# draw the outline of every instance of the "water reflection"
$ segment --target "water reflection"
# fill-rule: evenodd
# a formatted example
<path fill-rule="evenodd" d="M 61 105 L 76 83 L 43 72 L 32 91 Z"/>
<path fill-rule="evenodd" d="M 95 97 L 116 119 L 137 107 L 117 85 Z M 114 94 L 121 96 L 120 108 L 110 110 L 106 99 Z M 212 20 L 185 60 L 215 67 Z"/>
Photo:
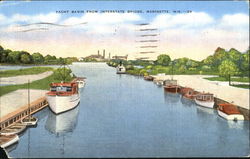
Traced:
<path fill-rule="evenodd" d="M 243 129 L 244 125 L 244 121 L 236 121 L 238 122 L 234 121 L 227 121 L 228 126 L 229 128 L 238 129 Z"/>
<path fill-rule="evenodd" d="M 18 142 L 14 144 L 9 146 L 6 148 L 5 148 L 8 153 L 16 149 L 19 142 Z"/>
<path fill-rule="evenodd" d="M 173 103 L 171 104 L 176 103 L 174 104 L 178 103 L 179 99 L 180 101 L 180 95 L 177 93 L 171 93 L 164 91 L 164 98 L 166 103 Z"/>
<path fill-rule="evenodd" d="M 203 107 L 196 105 L 197 110 L 197 114 L 203 116 L 213 115 L 217 115 L 215 111 L 216 111 L 216 110 L 208 108 Z"/>
<path fill-rule="evenodd" d="M 194 105 L 194 104 L 193 100 L 187 99 L 183 97 L 181 97 L 181 103 L 185 106 L 190 106 Z"/>
<path fill-rule="evenodd" d="M 79 112 L 79 106 L 77 106 L 77 107 L 67 112 L 65 112 L 61 114 L 56 115 L 51 111 L 47 112 L 49 113 L 48 116 L 45 126 L 46 130 L 47 130 L 52 133 L 57 135 L 58 136 L 62 135 L 69 132 L 73 132 L 77 124 L 77 120 Z"/>

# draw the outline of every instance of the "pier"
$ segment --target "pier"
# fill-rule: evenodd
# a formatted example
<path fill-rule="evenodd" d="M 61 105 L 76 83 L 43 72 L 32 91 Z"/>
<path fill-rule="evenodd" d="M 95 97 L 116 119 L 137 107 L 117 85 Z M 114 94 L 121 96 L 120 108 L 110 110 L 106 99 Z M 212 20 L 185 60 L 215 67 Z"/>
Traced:
<path fill-rule="evenodd" d="M 45 97 L 40 97 L 42 98 L 37 99 L 31 103 L 30 104 L 30 110 L 28 106 L 28 105 L 23 106 L 16 110 L 2 117 L 0 121 L 0 130 L 1 130 L 8 127 L 26 117 L 29 115 L 29 110 L 31 115 L 46 107 L 47 105 L 48 107 L 48 102 L 47 102 Z"/>
<path fill-rule="evenodd" d="M 27 89 L 22 89 L 15 91 L 2 96 L 1 95 L 0 102 L 0 130 L 1 130 L 10 126 L 17 122 L 21 121 L 22 119 L 26 117 L 30 114 L 36 113 L 38 111 L 48 106 L 48 104 L 46 100 L 45 95 L 46 90 L 39 90 L 31 89 L 30 92 L 30 100 L 31 98 L 30 107 L 29 107 L 28 103 L 28 93 Z"/>

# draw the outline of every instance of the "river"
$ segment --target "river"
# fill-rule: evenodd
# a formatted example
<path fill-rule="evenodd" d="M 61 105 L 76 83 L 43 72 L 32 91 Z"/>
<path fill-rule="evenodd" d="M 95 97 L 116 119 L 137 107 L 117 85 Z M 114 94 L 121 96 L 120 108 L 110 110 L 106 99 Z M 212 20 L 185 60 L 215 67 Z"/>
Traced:
<path fill-rule="evenodd" d="M 216 111 L 200 107 L 178 95 L 169 94 L 164 92 L 163 88 L 159 87 L 152 82 L 146 81 L 139 77 L 128 75 L 117 75 L 115 68 L 112 68 L 103 63 L 76 63 L 71 66 L 74 73 L 79 76 L 87 77 L 87 82 L 85 87 L 81 91 L 81 100 L 79 105 L 74 109 L 59 115 L 53 114 L 48 107 L 33 115 L 39 118 L 38 126 L 34 128 L 28 128 L 20 137 L 19 143 L 7 149 L 10 156 L 16 158 L 61 158 L 65 157 L 69 158 L 84 157 L 236 157 L 249 155 L 249 121 L 233 122 L 229 122 L 218 116 Z"/>

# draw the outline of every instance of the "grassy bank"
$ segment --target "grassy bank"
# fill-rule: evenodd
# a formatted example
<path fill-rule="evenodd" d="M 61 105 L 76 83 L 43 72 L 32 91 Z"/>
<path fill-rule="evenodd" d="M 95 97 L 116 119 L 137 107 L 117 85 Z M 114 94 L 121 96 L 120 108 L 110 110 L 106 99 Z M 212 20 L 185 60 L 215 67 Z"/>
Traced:
<path fill-rule="evenodd" d="M 238 77 L 234 78 L 236 77 L 231 77 L 231 81 L 236 82 L 240 82 L 249 83 L 249 77 Z M 226 81 L 224 82 L 228 81 L 226 78 L 222 77 L 210 77 L 206 78 L 203 78 L 211 81 Z"/>
<path fill-rule="evenodd" d="M 54 72 L 53 74 L 43 79 L 35 81 L 31 83 L 30 84 L 30 89 L 36 89 L 49 90 L 49 84 L 53 82 L 59 82 L 62 80 L 58 80 L 56 73 Z M 27 89 L 28 87 L 27 83 L 25 84 L 15 85 L 1 86 L 0 89 L 0 96 L 1 96 L 10 92 L 15 91 L 19 89 Z M 73 78 L 68 78 L 68 80 L 66 82 L 70 81 L 74 78 L 72 77 Z"/>
<path fill-rule="evenodd" d="M 16 70 L 12 70 L 0 71 L 0 77 L 9 77 L 23 75 L 29 75 L 42 73 L 47 71 L 51 71 L 54 69 L 51 67 L 31 67 L 33 68 L 20 69 Z"/>
<path fill-rule="evenodd" d="M 249 77 L 232 77 L 231 80 L 233 82 L 238 82 L 247 83 L 245 84 L 231 84 L 231 86 L 241 88 L 250 89 L 249 81 Z M 210 77 L 206 78 L 203 78 L 211 81 L 217 81 L 228 82 L 228 80 L 226 78 L 222 77 Z"/>

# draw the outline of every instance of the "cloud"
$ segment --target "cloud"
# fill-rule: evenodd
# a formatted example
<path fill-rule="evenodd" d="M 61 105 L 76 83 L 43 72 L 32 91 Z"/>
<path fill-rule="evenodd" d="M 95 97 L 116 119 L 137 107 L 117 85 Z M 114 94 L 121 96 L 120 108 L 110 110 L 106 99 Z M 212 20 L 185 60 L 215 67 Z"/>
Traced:
<path fill-rule="evenodd" d="M 219 27 L 226 29 L 239 28 L 249 28 L 249 15 L 244 14 L 240 13 L 236 13 L 238 14 L 227 14 L 222 17 L 219 23 Z"/>
<path fill-rule="evenodd" d="M 156 17 L 151 24 L 152 26 L 160 28 L 177 28 L 175 27 L 182 28 L 201 27 L 208 25 L 214 22 L 214 20 L 211 16 L 204 12 L 191 12 L 193 13 L 181 14 L 174 15 L 168 14 L 161 14 Z"/>
<path fill-rule="evenodd" d="M 10 22 L 14 23 L 19 22 L 25 22 L 29 23 L 42 22 L 54 23 L 59 21 L 61 17 L 60 14 L 52 13 L 47 13 L 49 14 L 44 14 L 30 15 L 16 14 L 11 17 L 9 21 Z"/>
<path fill-rule="evenodd" d="M 87 13 L 80 17 L 71 17 L 67 19 L 62 23 L 67 24 L 74 24 L 83 22 L 87 22 L 90 24 L 96 24 L 94 25 L 101 24 L 114 24 L 118 23 L 131 22 L 141 20 L 141 18 L 138 14 L 130 13 Z"/>

